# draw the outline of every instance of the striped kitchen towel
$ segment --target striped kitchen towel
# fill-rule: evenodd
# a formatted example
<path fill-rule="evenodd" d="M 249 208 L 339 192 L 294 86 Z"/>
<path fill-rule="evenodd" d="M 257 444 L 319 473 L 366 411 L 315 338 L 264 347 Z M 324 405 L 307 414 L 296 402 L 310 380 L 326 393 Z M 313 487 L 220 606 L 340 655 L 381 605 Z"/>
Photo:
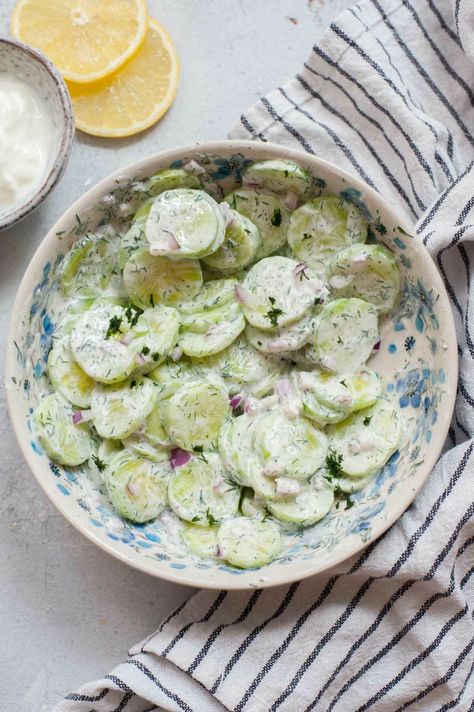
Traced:
<path fill-rule="evenodd" d="M 425 487 L 402 518 L 359 556 L 320 576 L 274 590 L 232 593 L 201 591 L 170 615 L 152 635 L 131 651 L 128 659 L 102 680 L 86 685 L 57 705 L 56 712 L 169 710 L 191 712 L 230 710 L 234 712 L 329 712 L 469 710 L 474 709 L 472 591 L 474 527 L 474 327 L 471 266 L 474 262 L 474 85 L 474 0 L 365 0 L 339 16 L 312 52 L 298 76 L 260 101 L 245 114 L 230 134 L 235 138 L 253 138 L 301 148 L 344 167 L 381 192 L 412 222 L 438 265 L 451 299 L 459 341 L 460 381 L 455 414 L 444 451 Z"/>

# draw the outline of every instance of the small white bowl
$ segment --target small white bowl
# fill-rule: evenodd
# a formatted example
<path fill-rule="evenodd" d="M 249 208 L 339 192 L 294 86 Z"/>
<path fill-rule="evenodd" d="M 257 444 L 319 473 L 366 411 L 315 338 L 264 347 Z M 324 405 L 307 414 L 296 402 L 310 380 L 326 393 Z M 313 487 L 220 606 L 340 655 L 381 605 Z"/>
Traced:
<path fill-rule="evenodd" d="M 11 226 L 36 209 L 58 182 L 61 177 L 69 159 L 74 135 L 74 121 L 70 97 L 65 83 L 55 66 L 38 51 L 16 40 L 0 37 L 0 73 L 9 72 L 33 87 L 45 102 L 51 114 L 54 132 L 47 166 L 43 178 L 38 184 L 36 191 L 21 204 L 4 213 L 0 213 L 0 230 Z"/>
<path fill-rule="evenodd" d="M 35 477 L 60 512 L 89 539 L 120 560 L 154 576 L 201 588 L 239 589 L 280 585 L 319 573 L 357 553 L 391 526 L 411 503 L 433 468 L 443 445 L 452 415 L 457 385 L 457 347 L 452 314 L 444 285 L 428 252 L 396 212 L 376 191 L 337 167 L 309 154 L 266 143 L 221 141 L 168 150 L 131 165 L 101 181 L 70 207 L 46 236 L 31 261 L 17 293 L 7 344 L 6 387 L 10 415 L 20 447 Z M 159 170 L 197 161 L 206 171 L 210 181 L 228 191 L 239 182 L 243 169 L 252 161 L 277 157 L 291 159 L 310 171 L 320 192 L 337 194 L 357 204 L 370 217 L 372 233 L 398 256 L 403 282 L 403 294 L 396 312 L 381 322 L 381 348 L 369 363 L 382 374 L 386 395 L 398 404 L 404 416 L 405 432 L 398 456 L 394 455 L 366 489 L 355 495 L 353 508 L 335 507 L 320 523 L 290 537 L 289 548 L 271 564 L 257 570 L 241 571 L 217 562 L 203 561 L 175 545 L 161 519 L 139 527 L 123 521 L 115 512 L 100 485 L 90 477 L 86 468 L 61 468 L 49 460 L 36 439 L 31 423 L 31 414 L 41 396 L 50 388 L 45 371 L 52 333 L 63 303 L 57 289 L 62 257 L 82 234 L 112 216 L 121 222 L 142 179 Z"/>

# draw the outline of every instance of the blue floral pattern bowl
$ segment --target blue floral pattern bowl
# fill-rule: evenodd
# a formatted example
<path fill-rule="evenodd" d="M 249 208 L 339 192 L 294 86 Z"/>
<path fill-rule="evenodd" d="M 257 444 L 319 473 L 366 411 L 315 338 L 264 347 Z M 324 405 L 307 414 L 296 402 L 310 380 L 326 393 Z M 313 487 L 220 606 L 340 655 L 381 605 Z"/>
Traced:
<path fill-rule="evenodd" d="M 318 573 L 353 555 L 386 530 L 405 511 L 428 476 L 442 448 L 449 426 L 455 397 L 457 377 L 457 356 L 455 330 L 447 296 L 433 261 L 410 227 L 402 224 L 394 209 L 365 184 L 334 166 L 308 154 L 265 143 L 225 142 L 196 145 L 164 152 L 130 166 L 92 188 L 66 212 L 41 243 L 26 272 L 19 289 L 13 311 L 7 349 L 6 385 L 11 418 L 24 456 L 41 486 L 62 514 L 92 541 L 118 558 L 157 577 L 199 587 L 233 589 L 270 586 L 290 582 Z M 317 526 L 288 534 L 288 546 L 281 556 L 266 567 L 253 571 L 241 571 L 216 562 L 200 560 L 176 544 L 166 515 L 154 522 L 138 526 L 121 520 L 113 510 L 99 482 L 92 475 L 87 466 L 75 468 L 60 467 L 49 460 L 37 440 L 31 425 L 31 414 L 39 399 L 50 389 L 45 369 L 53 331 L 61 311 L 58 281 L 62 259 L 75 240 L 98 225 L 112 220 L 119 226 L 128 224 L 135 200 L 144 189 L 143 178 L 167 167 L 178 167 L 193 161 L 210 191 L 220 196 L 240 182 L 243 169 L 252 161 L 279 156 L 294 160 L 311 172 L 319 192 L 337 194 L 361 207 L 370 222 L 370 238 L 388 246 L 398 256 L 403 278 L 402 296 L 396 312 L 381 323 L 381 345 L 370 364 L 383 375 L 386 397 L 397 402 L 405 419 L 404 443 L 366 489 L 353 496 L 353 506 L 337 505 Z"/>

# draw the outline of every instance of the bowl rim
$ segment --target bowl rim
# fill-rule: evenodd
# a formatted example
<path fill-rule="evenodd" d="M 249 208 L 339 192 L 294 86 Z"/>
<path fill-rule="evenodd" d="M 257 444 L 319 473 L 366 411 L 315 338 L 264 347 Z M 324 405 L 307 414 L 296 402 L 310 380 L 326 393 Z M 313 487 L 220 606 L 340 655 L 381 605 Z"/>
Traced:
<path fill-rule="evenodd" d="M 445 406 L 438 420 L 439 443 L 430 448 L 415 481 L 405 490 L 410 493 L 403 501 L 397 500 L 386 519 L 378 521 L 369 540 L 352 542 L 330 561 L 319 565 L 317 561 L 308 561 L 308 569 L 291 573 L 290 567 L 282 567 L 270 580 L 265 578 L 266 568 L 246 571 L 223 584 L 217 575 L 216 580 L 206 580 L 207 572 L 203 570 L 202 580 L 196 581 L 196 573 L 188 574 L 186 569 L 156 568 L 145 559 L 131 557 L 95 535 L 94 531 L 68 512 L 68 507 L 44 483 L 39 462 L 22 438 L 15 416 L 15 409 L 21 407 L 17 391 L 9 387 L 14 365 L 12 342 L 17 321 L 17 314 L 21 313 L 30 296 L 36 264 L 50 258 L 50 247 L 56 239 L 56 233 L 86 206 L 90 206 L 97 196 L 109 192 L 117 180 L 125 179 L 151 171 L 154 164 L 169 164 L 181 157 L 197 152 L 217 154 L 221 151 L 261 151 L 274 156 L 321 166 L 342 178 L 362 191 L 370 203 L 380 203 L 395 225 L 399 225 L 410 235 L 415 234 L 413 226 L 408 224 L 392 204 L 360 179 L 326 160 L 300 150 L 267 142 L 226 139 L 219 141 L 199 142 L 165 150 L 131 163 L 105 177 L 89 189 L 65 211 L 47 233 L 32 256 L 20 283 L 12 309 L 8 333 L 4 376 L 8 412 L 18 444 L 25 460 L 40 486 L 65 519 L 88 539 L 119 560 L 142 572 L 163 580 L 192 587 L 216 590 L 243 590 L 273 587 L 303 580 L 329 570 L 364 550 L 368 545 L 381 537 L 401 516 L 409 507 L 429 476 L 439 456 L 448 433 L 456 398 L 458 374 L 457 340 L 452 310 L 444 284 L 433 260 L 423 243 L 417 240 L 417 248 L 425 257 L 425 274 L 430 284 L 438 290 L 445 317 L 445 331 L 442 336 L 446 346 L 447 377 L 446 381 L 451 387 L 446 389 Z"/>
<path fill-rule="evenodd" d="M 75 131 L 75 124 L 70 96 L 65 82 L 55 65 L 40 51 L 13 38 L 0 36 L 0 44 L 7 45 L 27 57 L 30 62 L 40 64 L 51 77 L 61 103 L 62 125 L 60 143 L 52 167 L 29 200 L 0 217 L 0 231 L 11 227 L 37 208 L 52 190 L 60 179 L 65 169 L 71 153 Z"/>

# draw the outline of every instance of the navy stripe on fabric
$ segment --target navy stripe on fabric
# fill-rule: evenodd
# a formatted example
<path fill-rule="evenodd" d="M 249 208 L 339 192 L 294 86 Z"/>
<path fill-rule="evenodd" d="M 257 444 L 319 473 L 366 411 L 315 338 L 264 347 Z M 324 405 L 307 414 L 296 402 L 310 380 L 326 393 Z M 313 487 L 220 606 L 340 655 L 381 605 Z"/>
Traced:
<path fill-rule="evenodd" d="M 260 101 L 266 109 L 269 114 L 273 119 L 281 124 L 291 136 L 293 136 L 303 147 L 307 152 L 314 155 L 314 151 L 306 139 L 290 124 L 284 120 L 282 116 L 277 113 L 266 97 L 261 97 Z"/>
<path fill-rule="evenodd" d="M 440 686 L 445 684 L 449 680 L 469 654 L 474 645 L 474 637 L 462 651 L 444 675 L 424 689 L 415 697 L 407 701 L 401 706 L 397 708 L 394 712 L 401 712 L 414 704 L 415 704 L 423 699 Z"/>
<path fill-rule="evenodd" d="M 377 629 L 385 617 L 401 597 L 416 583 L 431 580 L 442 562 L 451 549 L 461 529 L 472 514 L 470 510 L 460 521 L 451 536 L 450 539 L 442 551 L 437 557 L 427 575 L 419 579 L 409 579 L 405 582 L 399 588 L 382 608 L 373 622 L 351 647 L 343 659 L 334 670 L 311 704 L 306 708 L 305 712 L 312 710 L 332 683 L 339 675 L 341 671 L 347 664 L 354 654 L 361 646 Z M 338 692 L 325 712 L 330 712 L 340 698 L 349 688 L 352 682 L 348 681 Z M 370 668 L 365 665 L 362 671 L 351 679 L 354 682 Z M 456 558 L 463 554 L 467 547 L 463 546 L 457 551 Z M 472 512 L 474 512 L 474 506 L 472 506 Z M 454 576 L 454 566 L 452 574 Z"/>
<path fill-rule="evenodd" d="M 471 162 L 464 172 L 458 176 L 454 182 L 441 194 L 416 230 L 417 234 L 422 233 L 430 222 L 435 218 L 436 214 L 443 203 L 449 197 L 450 193 L 459 183 L 464 177 L 466 177 L 473 167 L 474 166 L 474 162 Z"/>
<path fill-rule="evenodd" d="M 474 105 L 474 94 L 469 86 L 447 61 L 444 55 L 433 41 L 420 20 L 419 16 L 409 1 L 410 0 L 402 0 L 403 4 L 409 11 L 415 22 L 420 29 L 423 35 L 433 51 L 436 55 L 450 77 L 456 81 L 465 92 L 469 98 L 471 105 Z"/>
<path fill-rule="evenodd" d="M 345 116 L 338 111 L 325 100 L 322 95 L 312 89 L 312 88 L 300 75 L 296 75 L 296 79 L 309 94 L 320 102 L 324 108 L 339 119 L 358 135 L 361 140 L 377 162 L 398 193 L 408 206 L 413 215 L 417 218 L 417 213 L 404 189 L 394 176 L 375 150 L 370 142 L 366 138 Z"/>
<path fill-rule="evenodd" d="M 330 577 L 315 603 L 302 614 L 285 639 L 267 661 L 262 669 L 254 679 L 235 708 L 234 712 L 240 712 L 246 704 L 262 680 L 285 651 L 293 640 L 308 618 L 316 609 L 320 607 L 326 598 L 328 597 L 338 580 L 347 575 L 351 575 L 363 565 L 377 545 L 385 538 L 387 532 L 383 532 L 385 533 L 377 540 L 370 544 L 348 572 Z"/>
<path fill-rule="evenodd" d="M 115 684 L 118 688 L 125 692 L 132 692 L 131 688 L 126 685 L 126 683 L 115 675 L 111 674 L 105 675 L 105 679 L 109 680 Z"/>
<path fill-rule="evenodd" d="M 462 590 L 465 586 L 471 577 L 474 573 L 474 567 L 467 572 L 461 580 L 460 583 L 460 589 Z"/>
<path fill-rule="evenodd" d="M 160 682 L 146 666 L 138 660 L 133 659 L 129 659 L 123 664 L 129 664 L 135 666 L 139 670 L 163 692 L 166 696 L 177 704 L 183 712 L 194 712 L 178 695 L 164 687 Z"/>
<path fill-rule="evenodd" d="M 374 118 L 362 110 L 348 91 L 338 82 L 332 78 L 324 75 L 317 71 L 305 62 L 305 68 L 313 74 L 319 77 L 337 87 L 351 103 L 356 111 L 380 131 L 385 140 L 402 162 L 414 196 L 419 208 L 424 211 L 426 210 L 425 204 L 416 191 L 405 157 L 400 151 L 394 142 L 390 138 L 385 131 L 382 125 Z M 416 214 L 413 209 L 410 204 L 411 211 Z"/>
<path fill-rule="evenodd" d="M 135 695 L 131 690 L 128 692 L 126 692 L 119 705 L 110 712 L 123 712 L 123 711 L 128 703 L 132 698 L 136 696 Z"/>
<path fill-rule="evenodd" d="M 252 631 L 242 643 L 225 666 L 223 674 L 215 681 L 210 691 L 214 694 L 219 686 L 228 675 L 249 646 L 266 627 L 270 623 L 281 615 L 285 611 L 299 587 L 299 583 L 297 582 L 290 586 L 281 603 L 272 615 L 265 620 L 254 629 Z"/>
<path fill-rule="evenodd" d="M 459 381 L 459 391 L 466 401 L 471 407 L 474 407 L 474 401 L 473 397 L 469 394 L 464 385 L 461 379 Z M 471 435 L 465 430 L 465 434 L 469 437 L 471 437 Z"/>
<path fill-rule="evenodd" d="M 465 318 L 464 331 L 469 352 L 472 358 L 474 358 L 474 344 L 471 337 L 469 323 L 469 301 L 468 299 L 466 305 Z M 458 250 L 461 256 L 466 272 L 466 277 L 468 292 L 469 295 L 470 291 L 470 261 L 466 250 L 463 244 L 458 244 Z"/>
<path fill-rule="evenodd" d="M 456 28 L 459 36 L 460 33 L 459 28 L 459 18 L 460 4 L 460 0 L 456 0 L 455 5 L 455 9 L 454 13 Z"/>
<path fill-rule="evenodd" d="M 92 696 L 85 695 L 76 693 L 71 693 L 66 695 L 64 699 L 72 701 L 83 702 L 96 702 L 102 700 L 110 692 L 110 688 L 104 688 L 98 695 Z"/>
<path fill-rule="evenodd" d="M 457 219 L 455 223 L 456 226 L 460 226 L 464 222 L 472 208 L 474 207 L 474 195 L 471 196 L 471 197 L 463 208 L 459 214 Z"/>
<path fill-rule="evenodd" d="M 449 631 L 465 616 L 469 609 L 467 603 L 463 608 L 451 617 L 444 625 L 434 640 L 419 655 L 414 658 L 388 683 L 382 688 L 365 703 L 357 708 L 356 712 L 364 712 L 382 699 L 388 691 L 392 689 L 397 684 L 421 662 L 425 660 L 439 645 Z"/>
<path fill-rule="evenodd" d="M 394 576 L 409 557 L 416 543 L 425 532 L 439 509 L 442 503 L 450 493 L 465 468 L 474 447 L 472 442 L 465 452 L 448 485 L 433 505 L 428 515 L 423 523 L 410 538 L 408 545 L 403 553 L 387 574 L 387 578 Z M 286 689 L 279 698 L 277 707 L 274 703 L 272 710 L 277 708 L 281 703 L 292 691 L 301 677 L 323 647 L 320 641 L 313 652 L 302 665 Z M 348 609 L 355 610 L 353 604 L 358 602 L 374 580 L 371 576 L 361 587 L 350 603 L 347 609 L 339 618 L 332 628 L 333 634 L 337 631 L 348 616 L 346 616 Z M 326 634 L 323 646 L 331 638 Z"/>
<path fill-rule="evenodd" d="M 240 616 L 231 623 L 221 624 L 216 627 L 208 638 L 206 642 L 187 670 L 188 674 L 192 674 L 201 662 L 203 661 L 212 645 L 224 629 L 230 626 L 238 624 L 244 621 L 248 616 L 263 592 L 261 589 L 255 591 L 250 598 Z"/>
<path fill-rule="evenodd" d="M 441 27 L 460 48 L 462 46 L 460 40 L 458 36 L 449 26 L 446 22 L 438 9 L 434 4 L 433 0 L 427 0 L 429 6 L 433 13 L 437 18 Z"/>
<path fill-rule="evenodd" d="M 421 151 L 401 125 L 397 122 L 392 112 L 389 112 L 386 107 L 379 103 L 356 78 L 351 75 L 318 47 L 314 45 L 313 50 L 314 53 L 356 86 L 376 108 L 384 114 L 403 136 L 412 150 L 419 163 L 430 178 L 433 185 L 436 185 L 431 167 L 422 155 Z M 371 59 L 364 54 L 368 61 Z M 345 34 L 344 37 L 350 41 Z"/>
<path fill-rule="evenodd" d="M 470 670 L 462 687 L 459 693 L 455 699 L 445 704 L 435 712 L 446 712 L 446 710 L 451 709 L 458 705 L 466 690 L 471 677 L 474 670 L 474 663 L 472 663 Z M 472 712 L 474 709 L 474 701 L 471 699 L 469 708 L 467 712 Z"/>
<path fill-rule="evenodd" d="M 162 631 L 164 627 L 180 613 L 191 599 L 187 599 L 169 614 L 167 618 L 161 623 L 158 629 L 158 633 Z M 147 637 L 142 644 L 140 651 L 142 654 L 144 651 L 144 649 L 147 644 L 156 634 L 156 631 Z"/>
<path fill-rule="evenodd" d="M 365 172 L 348 147 L 330 127 L 314 118 L 310 113 L 304 110 L 286 94 L 283 88 L 278 89 L 282 95 L 293 105 L 296 110 L 311 120 L 311 121 L 325 130 L 334 142 L 337 147 L 341 150 L 348 160 L 358 172 L 362 179 L 366 181 L 369 185 L 375 189 L 375 186 L 369 176 Z"/>
<path fill-rule="evenodd" d="M 221 605 L 227 595 L 227 591 L 220 591 L 210 608 L 206 613 L 197 623 L 207 622 Z M 176 635 L 170 642 L 166 648 L 162 651 L 161 655 L 165 657 L 177 643 L 183 638 L 186 633 L 196 622 L 193 621 L 186 624 Z"/>
<path fill-rule="evenodd" d="M 402 39 L 396 29 L 390 21 L 387 14 L 380 5 L 378 0 L 370 0 L 380 14 L 386 25 L 391 31 L 397 42 L 413 65 L 435 95 L 451 115 L 456 122 L 466 138 L 474 146 L 474 138 L 455 109 L 451 104 L 428 74 L 424 68 L 416 58 L 407 45 Z"/>
<path fill-rule="evenodd" d="M 255 129 L 244 114 L 243 113 L 240 117 L 240 121 L 244 128 L 255 137 L 258 135 L 256 130 Z"/>

